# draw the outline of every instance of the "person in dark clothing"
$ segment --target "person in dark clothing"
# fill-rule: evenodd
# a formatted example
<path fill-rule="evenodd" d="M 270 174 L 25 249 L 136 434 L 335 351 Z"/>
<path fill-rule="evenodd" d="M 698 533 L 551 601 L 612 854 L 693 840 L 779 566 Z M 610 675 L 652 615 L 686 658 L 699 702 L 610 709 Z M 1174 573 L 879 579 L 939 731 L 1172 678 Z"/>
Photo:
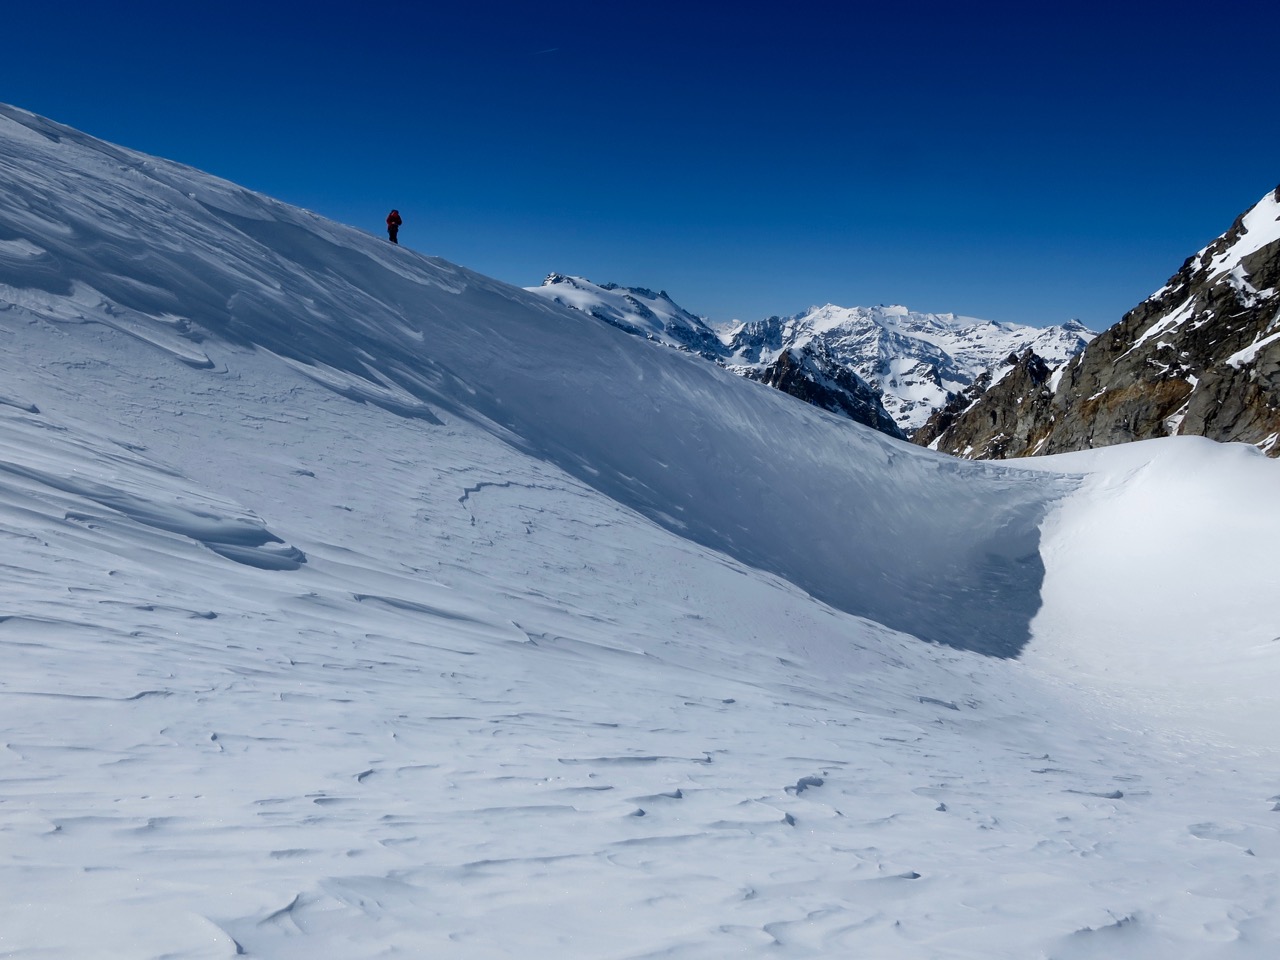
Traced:
<path fill-rule="evenodd" d="M 397 210 L 393 209 L 388 215 L 386 219 L 387 229 L 390 242 L 394 244 L 398 244 L 398 231 L 403 221 Z"/>

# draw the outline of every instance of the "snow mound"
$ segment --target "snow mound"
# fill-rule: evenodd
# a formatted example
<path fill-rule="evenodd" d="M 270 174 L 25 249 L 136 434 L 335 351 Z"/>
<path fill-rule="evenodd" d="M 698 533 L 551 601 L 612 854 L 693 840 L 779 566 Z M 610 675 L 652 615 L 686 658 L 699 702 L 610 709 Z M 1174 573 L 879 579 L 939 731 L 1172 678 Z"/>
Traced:
<path fill-rule="evenodd" d="M 1280 535 L 1280 468 L 1254 447 L 1244 444 L 1217 444 L 1201 437 L 1175 437 L 1026 461 L 1029 469 L 1080 471 L 1088 479 L 1046 522 L 1042 551 L 1047 567 L 1043 606 L 1033 625 L 1036 638 L 1024 654 L 1025 661 L 1089 683 L 1142 708 L 1166 724 L 1209 732 L 1226 743 L 1270 746 L 1273 720 L 1280 712 L 1280 623 L 1271 608 L 1274 580 L 1271 546 Z"/>

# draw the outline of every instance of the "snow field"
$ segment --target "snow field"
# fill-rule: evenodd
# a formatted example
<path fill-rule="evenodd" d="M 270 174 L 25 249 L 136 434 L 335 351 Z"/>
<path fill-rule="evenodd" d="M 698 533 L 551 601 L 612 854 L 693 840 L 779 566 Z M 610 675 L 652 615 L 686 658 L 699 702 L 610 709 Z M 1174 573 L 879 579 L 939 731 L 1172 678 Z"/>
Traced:
<path fill-rule="evenodd" d="M 894 957 L 1056 955 L 1259 955 L 1274 940 L 1275 828 L 1258 779 L 1221 769 L 1229 761 L 1091 713 L 1091 697 L 1035 678 L 1023 665 L 928 645 L 820 605 L 793 587 L 682 540 L 464 423 L 437 426 L 335 398 L 266 357 L 232 352 L 224 361 L 237 374 L 202 392 L 203 373 L 177 363 L 151 380 L 133 426 L 151 445 L 87 433 L 118 384 L 143 379 L 155 362 L 124 339 L 79 326 L 58 343 L 61 359 L 39 358 L 38 323 L 5 330 L 39 369 L 77 371 L 20 391 L 41 413 L 4 408 L 4 437 L 50 474 L 77 454 L 79 471 L 156 501 L 217 503 L 227 516 L 255 516 L 308 557 L 297 571 L 269 571 L 220 557 L 183 532 L 156 529 L 76 492 L 4 473 L 3 514 L 12 580 L 3 635 L 10 665 L 5 677 L 7 888 L 23 893 L 4 908 L 5 948 L 22 955 L 162 956 L 366 957 L 427 950 L 462 956 L 838 955 L 851 949 Z M 99 364 L 88 378 L 69 348 L 82 341 Z M 205 492 L 234 483 L 241 504 Z M 91 420 L 55 418 L 78 403 Z"/>
<path fill-rule="evenodd" d="M 1275 714 L 1248 679 L 1268 668 L 1266 574 L 1276 464 L 1226 448 L 1137 446 L 1028 470 L 959 463 L 888 440 L 511 288 L 181 169 L 9 111 L 0 126 L 7 189 L 0 200 L 0 628 L 0 954 L 17 958 L 725 957 L 1062 958 L 1272 958 L 1279 940 L 1280 792 L 1265 731 Z M 1208 724 L 1242 694 L 1251 698 L 1247 725 Z M 1188 570 L 1207 585 L 1201 601 L 1184 602 Z M 1164 709 L 1153 693 L 1167 682 L 1180 709 Z M 1199 638 L 1220 622 L 1223 641 L 1206 650 Z M 1134 585 L 1123 601 L 1098 586 Z M 1219 682 L 1188 686 L 1214 667 Z"/>

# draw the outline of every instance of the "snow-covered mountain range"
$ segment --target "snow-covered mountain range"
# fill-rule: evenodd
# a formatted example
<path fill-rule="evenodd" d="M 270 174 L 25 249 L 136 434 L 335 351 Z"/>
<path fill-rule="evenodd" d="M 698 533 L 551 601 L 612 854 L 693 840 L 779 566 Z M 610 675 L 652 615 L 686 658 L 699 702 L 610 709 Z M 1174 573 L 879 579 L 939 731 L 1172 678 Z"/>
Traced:
<path fill-rule="evenodd" d="M 917 313 L 901 306 L 841 307 L 828 304 L 789 318 L 777 318 L 735 325 L 725 333 L 734 361 L 749 364 L 758 363 L 776 351 L 821 342 L 839 364 L 848 367 L 882 393 L 886 409 L 908 434 L 921 425 L 932 411 L 945 403 L 949 394 L 962 390 L 1008 355 L 1030 348 L 1039 354 L 1064 361 L 1080 351 L 1094 334 L 1076 321 L 1046 328 L 981 320 L 952 314 Z"/>
<path fill-rule="evenodd" d="M 1280 717 L 1280 644 L 1270 603 L 1272 545 L 1280 534 L 1280 464 L 1243 445 L 1177 438 L 1013 465 L 968 462 L 924 450 L 752 384 L 693 353 L 655 344 L 541 297 L 175 164 L 108 144 L 12 107 L 0 107 L 0 725 L 0 953 L 15 960 L 452 957 L 639 957 L 1178 958 L 1269 960 L 1280 947 L 1280 795 L 1273 730 Z"/>
<path fill-rule="evenodd" d="M 816 404 L 840 413 L 839 403 L 830 399 L 846 391 L 853 397 L 851 418 L 891 433 L 911 434 L 953 394 L 969 388 L 979 376 L 1029 348 L 1056 366 L 1078 353 L 1096 335 L 1075 320 L 1045 329 L 947 314 L 918 313 L 901 306 L 841 307 L 829 304 L 792 316 L 715 326 L 674 303 L 665 292 L 592 283 L 582 278 L 552 273 L 540 287 L 528 289 L 632 332 L 722 362 L 737 373 L 778 386 L 780 368 L 807 366 L 813 370 L 807 382 L 825 385 Z M 857 380 L 843 387 L 835 381 L 851 373 Z M 877 395 L 885 412 L 874 409 Z"/>

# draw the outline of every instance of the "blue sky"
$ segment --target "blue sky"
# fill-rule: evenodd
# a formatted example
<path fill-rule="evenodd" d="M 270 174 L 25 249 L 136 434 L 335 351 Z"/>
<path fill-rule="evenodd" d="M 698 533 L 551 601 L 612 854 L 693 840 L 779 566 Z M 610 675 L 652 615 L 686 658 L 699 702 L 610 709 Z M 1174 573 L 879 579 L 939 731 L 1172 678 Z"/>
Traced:
<path fill-rule="evenodd" d="M 450 11 L 431 3 L 142 3 L 61 3 L 6 10 L 0 99 L 136 149 L 178 160 L 377 233 L 390 206 L 406 218 L 400 242 L 519 285 L 535 285 L 551 270 L 668 291 L 682 305 L 715 321 L 794 313 L 816 303 L 903 305 L 1039 325 L 1077 317 L 1098 330 L 1111 325 L 1280 180 L 1280 125 L 1275 121 L 1274 10 L 1262 2 L 1178 3 L 789 3 L 473 3 Z"/>

